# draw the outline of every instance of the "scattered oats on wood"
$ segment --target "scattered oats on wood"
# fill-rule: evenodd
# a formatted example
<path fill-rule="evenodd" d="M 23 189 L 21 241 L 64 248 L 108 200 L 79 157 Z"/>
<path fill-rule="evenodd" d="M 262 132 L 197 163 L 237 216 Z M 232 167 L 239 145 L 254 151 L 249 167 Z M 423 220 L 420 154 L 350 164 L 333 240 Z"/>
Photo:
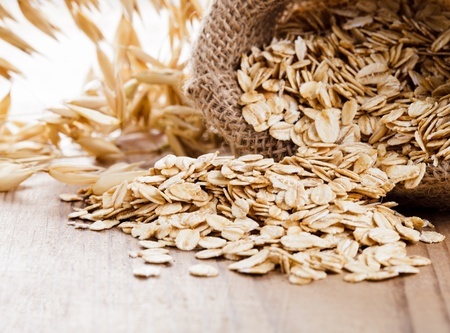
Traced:
<path fill-rule="evenodd" d="M 85 208 L 75 208 L 70 217 L 94 222 L 85 226 L 98 230 L 114 226 L 136 238 L 144 249 L 134 253 L 148 264 L 173 263 L 168 248 L 176 248 L 187 251 L 196 251 L 195 258 L 200 259 L 223 258 L 234 261 L 228 269 L 245 274 L 266 274 L 277 269 L 288 275 L 291 283 L 306 284 L 326 277 L 328 273 L 351 272 L 343 280 L 351 282 L 381 280 L 418 271 L 415 267 L 430 264 L 429 259 L 417 256 L 407 256 L 407 242 L 440 242 L 445 237 L 430 229 L 433 225 L 417 217 L 408 218 L 393 210 L 395 203 L 379 201 L 393 188 L 394 183 L 383 170 L 372 164 L 378 157 L 379 151 L 366 143 L 350 142 L 345 144 L 322 147 L 300 147 L 295 155 L 287 157 L 279 163 L 259 155 L 250 155 L 237 158 L 214 153 L 203 155 L 196 159 L 168 155 L 155 163 L 155 167 L 129 181 L 112 183 L 94 194 L 94 190 L 84 189 L 80 192 Z M 195 266 L 192 270 L 202 277 L 215 273 L 207 266 Z"/>

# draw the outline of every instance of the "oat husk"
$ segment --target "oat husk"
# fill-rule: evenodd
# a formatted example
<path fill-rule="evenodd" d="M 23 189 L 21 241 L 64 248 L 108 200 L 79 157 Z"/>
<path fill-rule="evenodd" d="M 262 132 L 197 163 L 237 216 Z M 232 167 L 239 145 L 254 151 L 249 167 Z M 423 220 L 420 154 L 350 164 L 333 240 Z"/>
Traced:
<path fill-rule="evenodd" d="M 236 74 L 242 55 L 248 53 L 252 46 L 260 46 L 268 43 L 274 35 L 274 28 L 279 20 L 283 19 L 283 12 L 295 4 L 291 1 L 215 1 L 211 6 L 210 11 L 205 19 L 194 49 L 190 65 L 191 73 L 191 79 L 187 86 L 187 92 L 194 101 L 197 108 L 202 109 L 205 115 L 205 120 L 209 128 L 217 132 L 231 147 L 234 154 L 239 155 L 250 153 L 259 153 L 279 160 L 286 156 L 290 156 L 294 154 L 297 148 L 291 141 L 279 141 L 270 136 L 269 130 L 257 133 L 244 119 L 241 108 L 237 103 L 243 91 L 239 88 L 236 78 Z M 449 165 L 447 161 L 440 161 L 438 166 L 429 165 L 420 184 L 411 191 L 398 185 L 390 195 L 401 203 L 425 207 L 448 207 L 446 198 L 450 193 L 450 182 L 448 172 Z M 347 3 L 349 1 L 321 1 L 314 2 L 314 6 L 321 6 Z M 313 3 L 302 2 L 306 11 Z"/>

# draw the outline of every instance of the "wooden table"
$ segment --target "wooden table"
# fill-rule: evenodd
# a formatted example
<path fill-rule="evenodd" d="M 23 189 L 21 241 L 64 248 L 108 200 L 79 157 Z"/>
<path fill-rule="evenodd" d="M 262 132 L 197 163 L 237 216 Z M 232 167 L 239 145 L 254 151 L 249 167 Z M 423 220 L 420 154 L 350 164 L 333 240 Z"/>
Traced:
<path fill-rule="evenodd" d="M 262 277 L 247 277 L 228 271 L 227 262 L 210 260 L 211 264 L 218 267 L 220 274 L 217 278 L 204 279 L 188 276 L 188 267 L 196 261 L 192 253 L 172 252 L 176 261 L 173 266 L 164 268 L 159 278 L 139 279 L 132 276 L 132 268 L 138 262 L 128 257 L 128 251 L 138 248 L 137 241 L 117 230 L 98 232 L 78 230 L 68 225 L 66 216 L 70 211 L 70 205 L 60 202 L 57 194 L 75 191 L 75 187 L 62 185 L 44 175 L 31 177 L 18 191 L 0 195 L 0 332 L 174 332 L 391 332 L 450 332 L 450 219 L 448 214 L 435 211 L 423 211 L 417 213 L 431 220 L 439 231 L 448 237 L 444 243 L 433 245 L 418 244 L 409 248 L 410 253 L 423 255 L 433 259 L 433 265 L 421 269 L 421 274 L 375 283 L 348 284 L 342 281 L 342 276 L 334 276 L 304 287 L 289 285 L 285 276 L 275 273 Z"/>

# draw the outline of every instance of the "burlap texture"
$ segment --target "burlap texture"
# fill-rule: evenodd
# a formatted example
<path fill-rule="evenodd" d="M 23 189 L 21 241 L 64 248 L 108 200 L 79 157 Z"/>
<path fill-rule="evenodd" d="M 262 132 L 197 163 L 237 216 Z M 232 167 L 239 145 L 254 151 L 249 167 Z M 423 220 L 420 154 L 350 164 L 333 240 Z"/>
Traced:
<path fill-rule="evenodd" d="M 241 94 L 237 81 L 236 73 L 242 54 L 249 52 L 252 46 L 261 46 L 272 39 L 277 21 L 282 17 L 283 12 L 289 5 L 293 4 L 293 0 L 215 0 L 210 7 L 209 12 L 205 18 L 195 44 L 189 66 L 190 70 L 190 79 L 186 87 L 186 91 L 197 108 L 203 110 L 207 127 L 217 133 L 228 143 L 233 153 L 237 156 L 252 153 L 259 153 L 279 160 L 285 156 L 295 154 L 296 147 L 292 142 L 279 141 L 271 137 L 267 131 L 260 133 L 255 132 L 244 120 L 241 109 L 237 102 Z M 420 186 L 413 190 L 407 190 L 398 185 L 390 196 L 405 205 L 411 205 L 425 207 L 450 207 L 450 185 L 449 162 L 444 162 L 438 167 L 428 167 L 427 172 Z M 317 0 L 309 3 L 315 6 L 333 3 L 348 2 L 347 0 Z"/>

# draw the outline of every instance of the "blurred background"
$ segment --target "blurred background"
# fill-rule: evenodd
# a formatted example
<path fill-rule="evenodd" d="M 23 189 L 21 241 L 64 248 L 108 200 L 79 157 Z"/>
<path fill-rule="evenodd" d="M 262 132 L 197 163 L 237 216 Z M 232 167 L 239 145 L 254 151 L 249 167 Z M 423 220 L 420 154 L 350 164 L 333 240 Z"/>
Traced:
<path fill-rule="evenodd" d="M 64 100 L 74 98 L 80 95 L 91 69 L 98 75 L 100 75 L 96 58 L 96 47 L 74 22 L 64 1 L 60 0 L 52 1 L 38 1 L 39 9 L 46 14 L 53 24 L 61 29 L 62 33 L 57 33 L 57 41 L 34 27 L 24 16 L 19 7 L 17 0 L 2 1 L 1 5 L 12 14 L 17 21 L 5 20 L 0 24 L 13 31 L 37 50 L 40 54 L 28 54 L 20 50 L 0 39 L 0 55 L 20 69 L 23 75 L 14 75 L 12 82 L 0 76 L 0 99 L 11 90 L 11 105 L 10 114 L 16 118 L 23 119 L 33 118 L 38 119 L 46 108 L 58 105 Z M 153 56 L 162 59 L 167 58 L 170 52 L 168 42 L 167 13 L 162 11 L 158 15 L 149 0 L 137 1 L 142 15 L 134 14 L 133 24 L 144 49 Z M 123 11 L 120 0 L 101 0 L 99 9 L 89 10 L 89 16 L 101 30 L 105 37 L 105 41 L 113 41 L 116 30 Z"/>
<path fill-rule="evenodd" d="M 183 85 L 188 77 L 187 62 L 207 1 L 186 0 L 12 0 L 0 2 L 0 174 L 25 173 L 8 190 L 37 171 L 47 171 L 50 165 L 67 158 L 90 158 L 99 162 L 108 162 L 146 160 L 149 166 L 157 158 L 168 153 L 197 156 L 220 148 L 221 140 L 205 128 L 202 111 L 194 108 L 183 92 Z"/>

